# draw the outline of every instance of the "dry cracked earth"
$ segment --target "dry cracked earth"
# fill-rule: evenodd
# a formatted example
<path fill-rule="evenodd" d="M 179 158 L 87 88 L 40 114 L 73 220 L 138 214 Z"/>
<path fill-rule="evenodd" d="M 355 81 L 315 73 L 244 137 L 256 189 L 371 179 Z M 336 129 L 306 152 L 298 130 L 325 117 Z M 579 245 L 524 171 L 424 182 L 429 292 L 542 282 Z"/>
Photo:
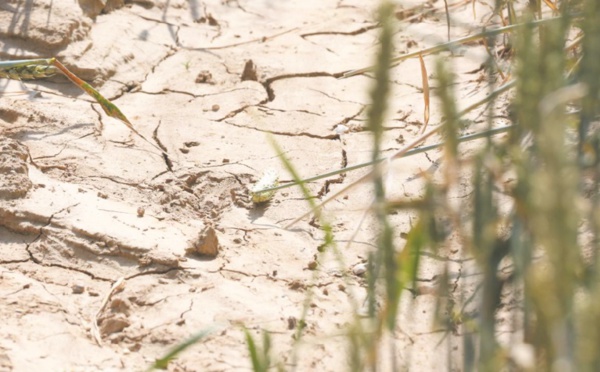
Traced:
<path fill-rule="evenodd" d="M 350 297 L 362 304 L 367 291 L 356 267 L 373 247 L 378 224 L 369 216 L 349 245 L 356 226 L 371 198 L 369 185 L 358 186 L 325 207 L 344 260 L 316 256 L 323 237 L 317 222 L 308 218 L 286 230 L 281 227 L 308 210 L 308 205 L 297 188 L 282 189 L 268 204 L 253 205 L 248 189 L 270 168 L 279 173 L 282 182 L 291 181 L 266 136 L 269 132 L 304 178 L 370 160 L 371 137 L 364 126 L 372 79 L 369 74 L 339 80 L 341 72 L 370 65 L 377 50 L 376 1 L 340 0 L 271 1 L 197 0 L 7 0 L 0 2 L 0 60 L 55 57 L 117 104 L 150 143 L 140 139 L 63 77 L 23 82 L 0 80 L 0 318 L 0 370 L 33 371 L 143 370 L 176 343 L 209 326 L 216 330 L 209 338 L 186 351 L 168 367 L 173 371 L 238 371 L 252 368 L 241 326 L 258 335 L 265 329 L 273 335 L 273 358 L 289 369 L 339 371 L 348 367 L 346 327 L 355 316 Z M 436 299 L 434 285 L 443 265 L 449 265 L 457 283 L 467 269 L 458 248 L 425 257 L 419 279 L 423 289 L 416 297 L 408 293 L 394 338 L 400 365 L 411 370 L 455 369 L 461 365 L 461 332 L 447 333 L 432 321 Z M 402 1 L 397 8 L 396 53 L 406 53 L 475 32 L 493 9 L 485 2 L 452 4 L 452 27 L 447 28 L 443 1 Z M 408 60 L 393 70 L 393 89 L 382 155 L 396 151 L 423 130 L 423 98 L 419 60 Z M 483 47 L 474 43 L 444 57 L 453 67 L 458 81 L 456 95 L 465 105 L 481 97 Z M 434 151 L 396 162 L 392 167 L 390 195 L 413 199 L 422 193 L 421 171 L 435 172 L 441 155 Z M 311 192 L 321 200 L 360 177 L 364 171 L 355 171 L 308 184 Z M 295 327 L 310 291 L 305 337 L 298 347 L 298 360 L 291 360 Z M 400 248 L 415 216 L 404 213 L 391 215 Z M 439 122 L 440 112 L 433 106 L 430 126 Z M 164 149 L 172 163 L 171 171 L 156 147 Z M 436 59 L 425 58 L 430 75 Z"/>

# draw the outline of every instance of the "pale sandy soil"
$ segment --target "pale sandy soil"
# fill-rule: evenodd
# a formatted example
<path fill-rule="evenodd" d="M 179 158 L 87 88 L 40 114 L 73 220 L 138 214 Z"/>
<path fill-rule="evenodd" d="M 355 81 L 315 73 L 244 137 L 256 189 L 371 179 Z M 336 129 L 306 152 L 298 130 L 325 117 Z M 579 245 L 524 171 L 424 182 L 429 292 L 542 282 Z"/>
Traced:
<path fill-rule="evenodd" d="M 251 367 L 241 325 L 259 335 L 261 328 L 273 333 L 273 357 L 291 369 L 294 325 L 311 290 L 306 336 L 299 348 L 298 370 L 341 371 L 347 368 L 345 329 L 355 316 L 349 296 L 362 303 L 366 295 L 363 280 L 351 271 L 372 249 L 377 224 L 368 216 L 353 244 L 346 246 L 371 197 L 369 185 L 361 185 L 326 207 L 344 262 L 327 255 L 311 271 L 323 233 L 307 218 L 288 231 L 280 227 L 306 211 L 307 204 L 296 187 L 278 192 L 268 205 L 252 206 L 248 190 L 268 168 L 278 171 L 283 182 L 290 180 L 266 136 L 270 132 L 304 178 L 370 159 L 370 136 L 364 127 L 371 76 L 336 79 L 339 72 L 370 65 L 377 48 L 376 2 L 348 0 L 258 1 L 132 0 L 103 10 L 99 0 L 7 0 L 0 2 L 0 60 L 55 56 L 115 102 L 147 139 L 165 148 L 174 164 L 171 173 L 157 150 L 101 111 L 100 107 L 62 76 L 24 84 L 0 80 L 0 314 L 0 370 L 29 371 L 143 370 L 178 342 L 207 327 L 217 328 L 210 338 L 184 352 L 168 369 L 175 371 L 247 371 Z M 433 320 L 435 292 L 431 291 L 444 260 L 423 257 L 422 295 L 405 298 L 394 345 L 400 366 L 414 370 L 461 369 L 461 329 L 447 335 Z M 392 105 L 386 124 L 385 155 L 397 150 L 423 130 L 423 103 L 421 74 L 417 58 L 394 67 Z M 443 3 L 434 1 L 402 14 L 396 37 L 397 53 L 413 51 L 448 40 Z M 479 69 L 484 48 L 476 43 L 445 56 L 457 75 L 456 95 L 463 106 L 486 95 Z M 389 195 L 415 199 L 422 191 L 421 171 L 435 171 L 440 154 L 434 151 L 398 161 L 392 169 Z M 488 19 L 491 7 L 479 2 L 452 8 L 451 38 L 466 36 Z M 308 187 L 322 199 L 364 174 L 360 171 L 311 183 Z M 400 250 L 415 215 L 391 215 Z M 458 248 L 439 253 L 450 258 L 451 275 L 458 279 L 466 269 Z M 219 253 L 212 259 L 188 251 L 204 242 L 214 249 L 216 244 L 205 236 L 216 232 Z M 102 307 L 112 285 L 123 277 L 126 282 Z M 439 124 L 440 112 L 433 107 L 430 126 Z M 351 130 L 340 137 L 334 130 L 342 123 Z M 403 1 L 398 11 L 424 3 Z M 433 75 L 435 58 L 426 57 L 429 74 Z M 100 343 L 92 334 L 97 319 Z M 243 70 L 251 60 L 257 72 Z"/>

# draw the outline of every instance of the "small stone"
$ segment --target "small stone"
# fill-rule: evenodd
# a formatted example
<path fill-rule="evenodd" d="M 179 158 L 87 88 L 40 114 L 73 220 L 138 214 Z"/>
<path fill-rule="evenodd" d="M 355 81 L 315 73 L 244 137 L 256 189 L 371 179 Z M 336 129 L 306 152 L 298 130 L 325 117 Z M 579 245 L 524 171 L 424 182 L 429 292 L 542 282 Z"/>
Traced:
<path fill-rule="evenodd" d="M 0 138 L 0 176 L 0 199 L 15 199 L 24 197 L 33 186 L 33 184 L 29 178 L 28 173 L 28 167 L 26 161 L 29 155 L 27 147 L 16 141 L 8 138 Z"/>
<path fill-rule="evenodd" d="M 215 112 L 219 111 L 220 110 L 220 106 L 217 104 L 213 104 L 211 108 L 212 111 Z"/>
<path fill-rule="evenodd" d="M 197 76 L 195 80 L 195 83 L 200 84 L 214 84 L 213 78 L 211 73 L 209 72 L 211 71 L 203 70 Z"/>
<path fill-rule="evenodd" d="M 191 242 L 190 246 L 186 249 L 186 253 L 190 254 L 195 253 L 202 255 L 213 257 L 217 256 L 219 249 L 219 244 L 215 229 L 211 226 L 207 226 L 203 231 L 201 231 L 197 239 Z"/>
<path fill-rule="evenodd" d="M 140 343 L 136 343 L 134 344 L 130 346 L 129 345 L 129 350 L 132 352 L 136 352 L 140 350 L 142 346 Z"/>
<path fill-rule="evenodd" d="M 71 287 L 72 289 L 72 293 L 75 294 L 81 294 L 85 292 L 85 287 L 81 285 L 77 284 L 73 284 Z"/>
<path fill-rule="evenodd" d="M 123 315 L 120 314 L 103 320 L 101 326 L 101 332 L 103 336 L 106 336 L 115 333 L 121 332 L 130 325 L 130 321 Z"/>
<path fill-rule="evenodd" d="M 110 308 L 113 313 L 121 313 L 129 316 L 131 305 L 128 300 L 120 298 L 117 297 L 111 301 Z"/>
<path fill-rule="evenodd" d="M 241 81 L 258 81 L 256 66 L 253 62 L 252 60 L 248 60 L 245 64 L 243 72 L 241 77 Z"/>
<path fill-rule="evenodd" d="M 145 209 L 142 207 L 138 207 L 137 212 L 137 217 L 141 218 L 144 217 L 145 213 Z"/>
<path fill-rule="evenodd" d="M 297 291 L 305 289 L 307 287 L 302 282 L 298 280 L 294 280 L 288 284 L 288 287 L 293 290 L 297 290 Z"/>
<path fill-rule="evenodd" d="M 348 132 L 349 130 L 350 129 L 346 126 L 342 124 L 335 126 L 334 132 L 339 135 L 342 135 Z"/>
<path fill-rule="evenodd" d="M 310 270 L 315 270 L 317 268 L 318 264 L 316 261 L 313 261 L 309 262 L 309 263 L 307 267 Z"/>
<path fill-rule="evenodd" d="M 287 322 L 288 330 L 292 330 L 296 328 L 297 323 L 297 319 L 293 316 L 289 316 L 287 319 Z"/>
<path fill-rule="evenodd" d="M 362 263 L 355 265 L 352 270 L 353 274 L 357 276 L 362 276 L 366 273 L 367 269 L 367 265 L 365 263 Z"/>
<path fill-rule="evenodd" d="M 195 23 L 206 23 L 211 26 L 219 26 L 219 24 L 217 20 L 209 13 L 205 16 L 201 17 L 194 20 Z"/>

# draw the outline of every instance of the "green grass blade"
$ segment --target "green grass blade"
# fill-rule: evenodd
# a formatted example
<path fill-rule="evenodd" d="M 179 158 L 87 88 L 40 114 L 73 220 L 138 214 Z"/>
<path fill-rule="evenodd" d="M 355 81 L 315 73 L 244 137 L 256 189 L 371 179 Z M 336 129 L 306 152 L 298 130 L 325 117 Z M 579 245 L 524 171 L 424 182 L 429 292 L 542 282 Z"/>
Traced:
<path fill-rule="evenodd" d="M 61 63 L 55 59 L 51 59 L 51 63 L 57 68 L 72 82 L 83 90 L 98 102 L 108 116 L 115 118 L 123 122 L 126 126 L 137 134 L 139 134 L 134 128 L 132 124 L 120 110 L 119 108 L 103 96 L 89 84 L 82 80 L 70 71 Z"/>
<path fill-rule="evenodd" d="M 388 158 L 379 158 L 379 159 L 355 165 L 329 172 L 319 175 L 301 180 L 304 183 L 308 183 L 333 176 L 340 174 L 367 167 L 388 160 Z M 462 136 L 458 138 L 458 142 L 466 142 L 499 134 L 509 131 L 513 126 L 507 126 L 472 134 Z M 426 146 L 418 147 L 408 151 L 397 158 L 403 158 L 408 157 L 439 148 L 444 146 L 444 142 L 438 143 Z M 256 194 L 271 192 L 291 187 L 299 184 L 295 181 L 294 181 L 278 186 L 255 191 Z"/>
<path fill-rule="evenodd" d="M 263 330 L 262 336 L 262 340 L 263 344 L 262 349 L 258 348 L 254 339 L 254 338 L 247 329 L 244 329 L 245 338 L 247 343 L 251 361 L 252 363 L 252 370 L 255 372 L 267 372 L 269 368 L 270 364 L 270 359 L 271 339 L 269 333 Z"/>
<path fill-rule="evenodd" d="M 175 358 L 182 352 L 188 348 L 201 341 L 214 332 L 215 328 L 211 327 L 203 330 L 197 333 L 182 343 L 176 346 L 171 350 L 167 354 L 161 358 L 155 361 L 153 365 L 147 370 L 150 371 L 157 369 L 161 369 L 163 370 L 167 368 L 171 360 Z"/>
<path fill-rule="evenodd" d="M 100 94 L 97 90 L 74 74 L 55 58 L 50 58 L 46 59 L 19 60 L 11 61 L 0 61 L 0 77 L 10 78 L 16 80 L 45 78 L 53 75 L 60 71 L 73 83 L 79 87 L 98 102 L 108 116 L 115 118 L 123 122 L 126 126 L 137 134 L 139 134 L 135 129 L 127 118 L 120 110 L 117 106 Z"/>
<path fill-rule="evenodd" d="M 247 329 L 244 329 L 244 332 L 246 341 L 250 355 L 250 357 L 252 364 L 253 371 L 256 372 L 262 371 L 262 364 L 260 359 L 259 359 L 257 347 L 253 337 Z"/>

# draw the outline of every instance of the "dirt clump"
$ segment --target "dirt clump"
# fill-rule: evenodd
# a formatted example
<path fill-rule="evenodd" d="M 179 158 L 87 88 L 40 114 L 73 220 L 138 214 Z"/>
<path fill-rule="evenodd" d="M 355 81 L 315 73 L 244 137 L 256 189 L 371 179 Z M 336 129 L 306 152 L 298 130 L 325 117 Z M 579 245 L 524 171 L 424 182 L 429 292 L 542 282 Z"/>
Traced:
<path fill-rule="evenodd" d="M 186 254 L 192 254 L 194 253 L 205 256 L 216 257 L 218 253 L 219 249 L 219 243 L 217 235 L 215 229 L 211 226 L 207 226 L 204 230 L 199 233 L 198 239 L 192 242 L 190 247 L 186 249 Z"/>
<path fill-rule="evenodd" d="M 17 141 L 7 138 L 0 137 L 0 173 L 3 177 L 0 177 L 0 199 L 14 199 L 24 197 L 33 186 L 31 181 L 28 176 L 28 167 L 26 161 L 28 154 L 27 148 Z"/>

